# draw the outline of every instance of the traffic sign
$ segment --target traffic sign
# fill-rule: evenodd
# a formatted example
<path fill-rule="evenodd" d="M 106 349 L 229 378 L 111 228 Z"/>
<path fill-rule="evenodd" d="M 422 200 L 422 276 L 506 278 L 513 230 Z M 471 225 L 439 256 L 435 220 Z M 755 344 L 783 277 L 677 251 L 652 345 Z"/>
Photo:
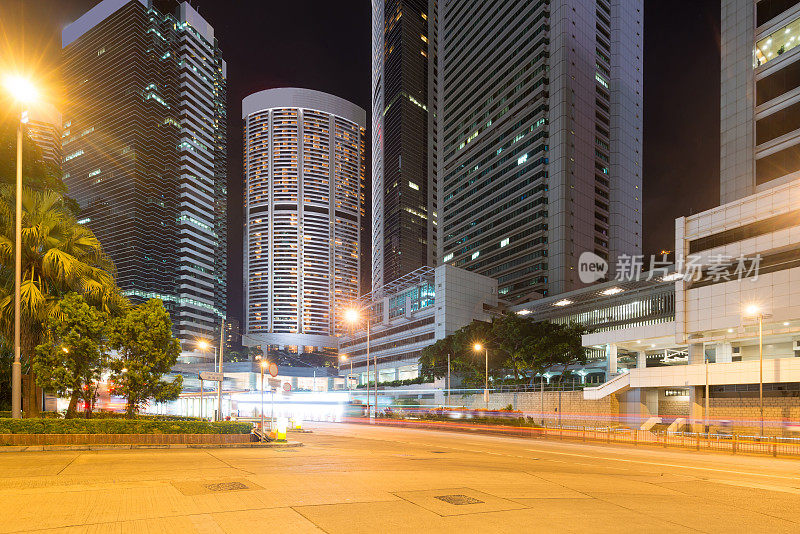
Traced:
<path fill-rule="evenodd" d="M 278 374 L 278 367 L 276 363 L 274 362 L 270 362 L 268 369 L 269 374 L 273 377 L 276 377 Z"/>
<path fill-rule="evenodd" d="M 199 377 L 201 380 L 218 381 L 223 381 L 223 373 L 210 371 L 203 371 L 199 373 Z"/>
<path fill-rule="evenodd" d="M 288 393 L 291 392 L 292 388 L 291 383 L 287 382 L 286 381 L 283 385 L 283 388 L 284 392 Z"/>

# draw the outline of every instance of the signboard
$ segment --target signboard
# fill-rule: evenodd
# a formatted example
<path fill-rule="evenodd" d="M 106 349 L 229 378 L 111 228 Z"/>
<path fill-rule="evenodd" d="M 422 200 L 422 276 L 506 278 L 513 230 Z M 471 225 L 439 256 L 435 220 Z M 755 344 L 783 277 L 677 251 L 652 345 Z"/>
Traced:
<path fill-rule="evenodd" d="M 218 372 L 208 371 L 203 371 L 199 373 L 200 380 L 219 381 L 223 381 L 223 374 Z"/>
<path fill-rule="evenodd" d="M 268 378 L 268 385 L 271 387 L 280 387 L 282 382 L 280 379 L 272 378 Z"/>
<path fill-rule="evenodd" d="M 268 370 L 269 374 L 273 377 L 276 377 L 278 374 L 278 367 L 276 363 L 274 362 L 270 362 Z"/>
<path fill-rule="evenodd" d="M 291 392 L 292 388 L 291 384 L 288 382 L 287 382 L 283 384 L 283 388 L 284 392 L 288 393 Z"/>

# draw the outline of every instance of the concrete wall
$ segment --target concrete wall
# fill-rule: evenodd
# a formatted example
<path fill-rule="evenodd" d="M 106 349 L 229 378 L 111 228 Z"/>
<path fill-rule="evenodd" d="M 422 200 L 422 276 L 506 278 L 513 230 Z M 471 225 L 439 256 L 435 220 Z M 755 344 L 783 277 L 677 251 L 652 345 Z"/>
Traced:
<path fill-rule="evenodd" d="M 581 391 L 554 392 L 546 391 L 543 395 L 539 392 L 505 393 L 490 393 L 488 408 L 494 410 L 502 409 L 510 405 L 516 410 L 522 411 L 539 422 L 543 420 L 548 424 L 558 424 L 560 419 L 562 425 L 603 426 L 616 421 L 619 410 L 619 403 L 614 395 L 598 400 L 585 400 Z M 474 409 L 480 409 L 487 408 L 482 393 L 472 395 L 453 395 L 449 401 L 449 406 L 461 406 Z"/>

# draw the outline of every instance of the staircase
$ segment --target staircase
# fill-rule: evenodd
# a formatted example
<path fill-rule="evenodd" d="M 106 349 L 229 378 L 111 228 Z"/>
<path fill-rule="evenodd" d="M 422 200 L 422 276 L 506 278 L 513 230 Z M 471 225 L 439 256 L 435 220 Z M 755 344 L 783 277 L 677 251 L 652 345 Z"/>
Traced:
<path fill-rule="evenodd" d="M 597 387 L 588 387 L 583 390 L 584 399 L 589 400 L 599 400 L 611 394 L 626 390 L 630 388 L 630 373 L 626 372 L 618 375 Z"/>

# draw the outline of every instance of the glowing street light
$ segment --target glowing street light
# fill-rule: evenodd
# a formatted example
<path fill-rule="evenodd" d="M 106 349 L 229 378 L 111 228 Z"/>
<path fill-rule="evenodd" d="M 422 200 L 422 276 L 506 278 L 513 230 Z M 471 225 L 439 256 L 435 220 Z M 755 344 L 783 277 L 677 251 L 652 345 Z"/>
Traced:
<path fill-rule="evenodd" d="M 357 323 L 360 317 L 358 310 L 352 308 L 347 310 L 346 309 L 345 316 L 346 321 L 352 324 Z"/>
<path fill-rule="evenodd" d="M 33 84 L 26 78 L 18 76 L 7 76 L 4 81 L 4 86 L 13 99 L 19 103 L 19 119 L 17 131 L 16 193 L 15 255 L 15 293 L 14 298 L 15 308 L 14 331 L 14 361 L 12 365 L 12 417 L 18 419 L 22 418 L 21 403 L 21 328 L 20 324 L 21 312 L 21 239 L 22 213 L 22 149 L 23 105 L 35 100 L 38 92 Z"/>
<path fill-rule="evenodd" d="M 763 343 L 762 328 L 763 318 L 767 317 L 771 317 L 771 314 L 765 314 L 757 304 L 751 304 L 746 307 L 744 315 L 747 317 L 756 318 L 758 322 L 759 348 L 759 371 L 760 375 L 759 382 L 759 394 L 760 416 L 760 435 L 764 436 L 764 416 L 763 393 Z"/>
<path fill-rule="evenodd" d="M 377 413 L 378 395 L 378 381 L 377 356 L 373 364 L 375 380 L 374 401 L 374 413 L 370 406 L 369 387 L 370 344 L 370 314 L 366 312 L 364 319 L 366 323 L 366 358 L 367 380 L 367 405 L 369 417 L 374 418 Z M 350 308 L 345 310 L 344 317 L 346 321 L 355 326 L 361 318 L 361 314 L 359 310 L 355 308 Z"/>
<path fill-rule="evenodd" d="M 4 85 L 9 94 L 19 103 L 29 103 L 35 101 L 38 96 L 38 92 L 32 82 L 27 78 L 20 76 L 7 76 L 4 81 Z"/>
<path fill-rule="evenodd" d="M 488 389 L 488 347 L 484 347 L 481 343 L 475 343 L 473 348 L 476 353 L 478 353 L 483 349 L 485 353 L 485 381 L 484 398 L 486 405 L 487 410 L 488 408 L 489 397 L 488 394 L 489 390 Z"/>

